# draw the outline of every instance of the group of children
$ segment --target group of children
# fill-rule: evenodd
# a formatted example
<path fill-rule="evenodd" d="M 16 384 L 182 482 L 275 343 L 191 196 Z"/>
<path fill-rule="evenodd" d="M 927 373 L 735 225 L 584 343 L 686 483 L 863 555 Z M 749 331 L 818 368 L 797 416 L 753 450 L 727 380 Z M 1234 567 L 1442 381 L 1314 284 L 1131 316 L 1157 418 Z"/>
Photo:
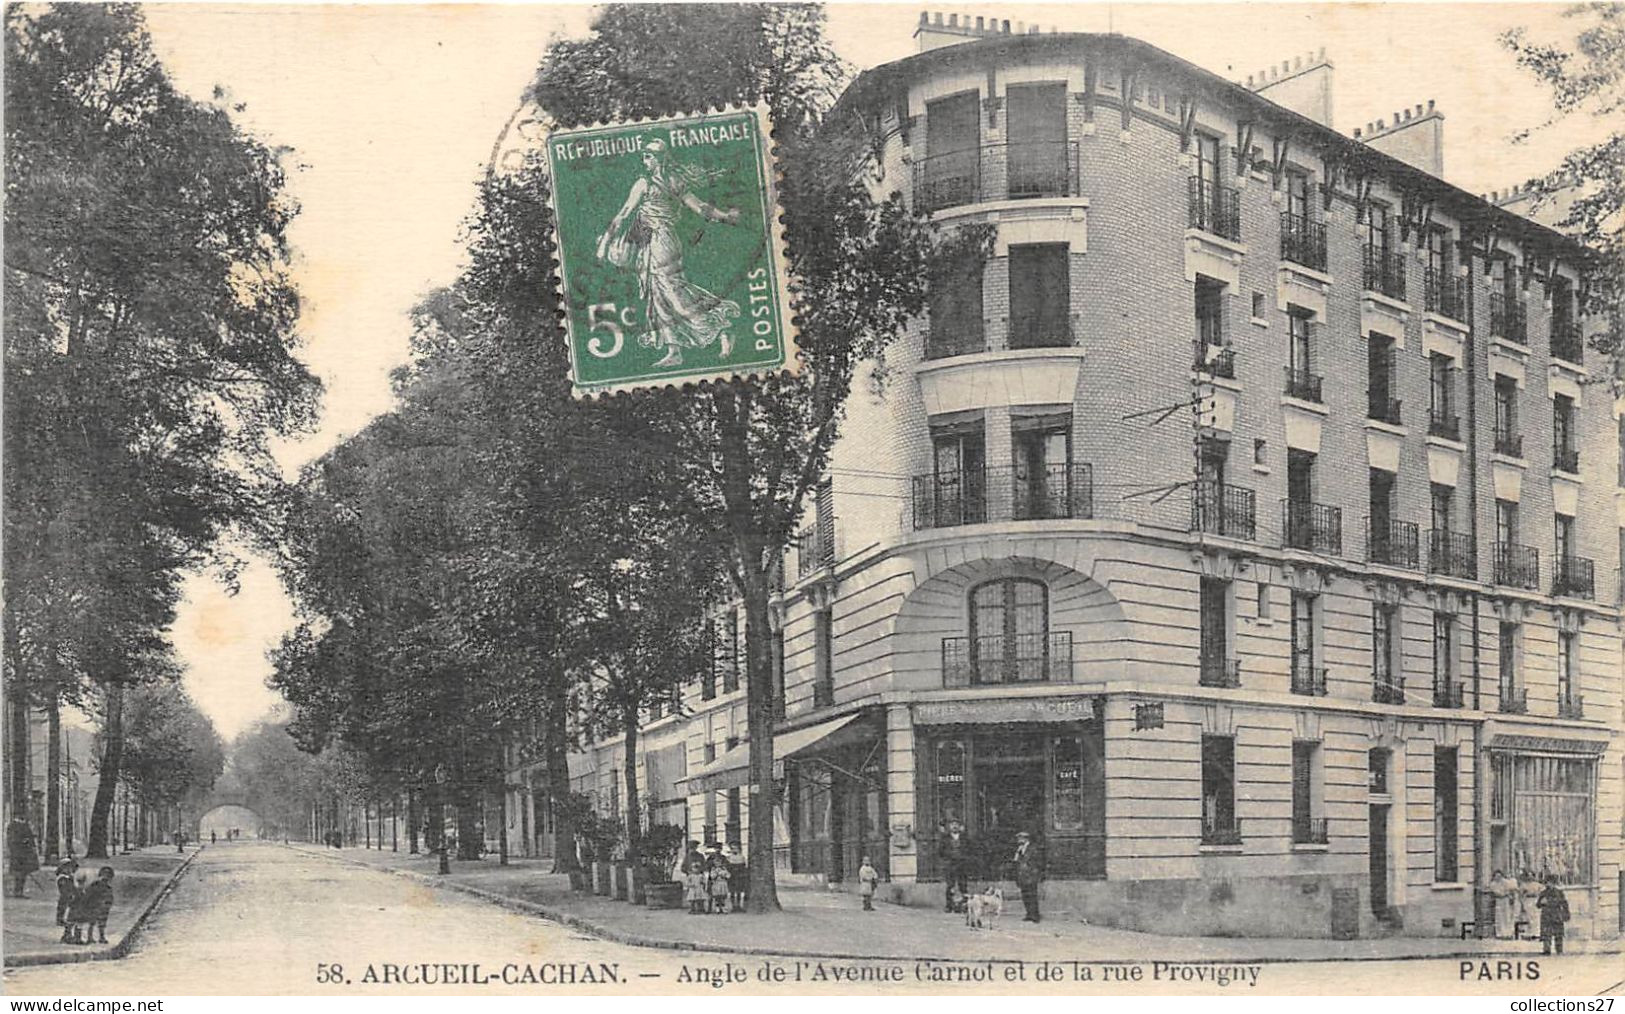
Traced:
<path fill-rule="evenodd" d="M 62 943 L 82 944 L 107 943 L 106 926 L 112 907 L 114 870 L 111 866 L 101 866 L 93 879 L 86 870 L 81 874 L 78 861 L 71 856 L 61 860 L 56 869 L 57 898 L 56 923 L 63 927 Z"/>
<path fill-rule="evenodd" d="M 700 852 L 698 841 L 691 841 L 682 866 L 684 889 L 684 900 L 689 904 L 689 914 L 720 914 L 725 912 L 742 910 L 748 886 L 748 866 L 742 862 L 733 862 L 719 844 L 712 843 L 709 856 Z"/>

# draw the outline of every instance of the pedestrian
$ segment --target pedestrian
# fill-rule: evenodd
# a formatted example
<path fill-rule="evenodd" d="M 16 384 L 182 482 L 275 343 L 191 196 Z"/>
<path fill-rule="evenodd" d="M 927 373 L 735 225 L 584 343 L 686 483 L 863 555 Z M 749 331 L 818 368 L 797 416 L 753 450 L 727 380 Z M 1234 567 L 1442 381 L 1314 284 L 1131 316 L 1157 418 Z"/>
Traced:
<path fill-rule="evenodd" d="M 1518 921 L 1529 927 L 1536 926 L 1537 912 L 1536 903 L 1544 885 L 1527 866 L 1519 875 L 1519 901 L 1520 905 Z"/>
<path fill-rule="evenodd" d="M 879 873 L 872 864 L 869 856 L 865 855 L 861 860 L 857 875 L 859 884 L 859 893 L 862 899 L 862 906 L 864 911 L 874 911 L 873 900 L 879 880 Z"/>
<path fill-rule="evenodd" d="M 730 897 L 729 888 L 729 865 L 723 853 L 720 845 L 713 844 L 711 855 L 708 862 L 707 877 L 709 887 L 710 903 L 709 911 L 713 914 L 722 914 L 726 912 Z"/>
<path fill-rule="evenodd" d="M 728 867 L 729 905 L 730 911 L 735 912 L 743 911 L 749 882 L 749 869 L 748 862 L 742 853 L 740 843 L 730 842 L 725 851 Z"/>
<path fill-rule="evenodd" d="M 210 841 L 211 845 L 217 844 L 217 835 L 215 830 L 211 828 L 210 837 Z"/>
<path fill-rule="evenodd" d="M 938 856 L 945 883 L 945 912 L 961 911 L 968 892 L 969 869 L 972 856 L 971 840 L 958 818 L 950 817 L 944 834 L 939 837 Z"/>
<path fill-rule="evenodd" d="M 1554 943 L 1556 954 L 1560 955 L 1564 953 L 1565 926 L 1571 915 L 1568 902 L 1554 875 L 1548 874 L 1547 882 L 1536 903 L 1540 913 L 1540 933 L 1544 954 L 1552 954 Z"/>
<path fill-rule="evenodd" d="M 39 867 L 39 858 L 35 836 L 28 822 L 20 818 L 13 818 L 7 828 L 6 847 L 8 869 L 11 879 L 11 896 L 20 898 L 25 896 L 25 882 Z"/>
<path fill-rule="evenodd" d="M 1025 909 L 1024 921 L 1036 923 L 1041 922 L 1040 907 L 1040 892 L 1044 871 L 1042 853 L 1027 831 L 1020 831 L 1017 835 L 1017 848 L 1012 861 L 1015 868 L 1015 878 Z"/>
<path fill-rule="evenodd" d="M 75 941 L 87 944 L 96 942 L 107 943 L 105 929 L 113 904 L 113 891 L 114 869 L 110 866 L 103 866 L 98 871 L 97 878 L 88 885 L 80 895 L 74 907 L 75 917 Z M 83 940 L 76 939 L 82 927 Z"/>
<path fill-rule="evenodd" d="M 1487 888 L 1493 898 L 1494 924 L 1495 938 L 1511 938 L 1516 936 L 1516 926 L 1519 903 L 1520 886 L 1517 878 L 1504 873 L 1498 869 L 1492 873 Z"/>
<path fill-rule="evenodd" d="M 68 923 L 67 917 L 70 909 L 79 892 L 78 885 L 74 882 L 79 863 L 72 855 L 63 858 L 56 867 L 55 878 L 58 894 L 55 917 L 56 924 L 64 927 L 63 942 L 69 942 L 67 929 Z"/>
<path fill-rule="evenodd" d="M 688 864 L 684 876 L 684 900 L 689 904 L 689 914 L 693 915 L 704 914 L 708 896 L 704 865 L 702 861 Z"/>

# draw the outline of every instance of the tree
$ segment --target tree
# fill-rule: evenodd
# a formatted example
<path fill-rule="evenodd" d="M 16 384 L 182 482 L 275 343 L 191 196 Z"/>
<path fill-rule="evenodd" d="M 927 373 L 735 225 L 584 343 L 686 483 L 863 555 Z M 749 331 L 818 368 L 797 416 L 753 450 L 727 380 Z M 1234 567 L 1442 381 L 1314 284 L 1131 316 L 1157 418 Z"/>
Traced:
<path fill-rule="evenodd" d="M 552 45 L 533 85 L 538 103 L 562 124 L 577 124 L 765 101 L 771 109 L 783 162 L 781 197 L 794 277 L 799 287 L 799 334 L 805 362 L 800 374 L 694 390 L 636 392 L 616 402 L 619 440 L 653 445 L 685 466 L 692 496 L 730 545 L 731 577 L 746 617 L 748 730 L 750 738 L 750 910 L 777 910 L 772 831 L 777 792 L 773 774 L 773 687 L 769 616 L 770 580 L 809 493 L 827 464 L 856 365 L 877 352 L 922 307 L 932 239 L 927 223 L 909 214 L 898 194 L 876 201 L 864 173 L 873 152 L 851 118 L 828 115 L 846 73 L 825 36 L 822 8 L 808 4 L 742 5 L 630 5 L 605 7 L 586 38 Z"/>
<path fill-rule="evenodd" d="M 182 805 L 183 801 L 200 799 L 212 788 L 224 770 L 224 746 L 213 725 L 177 683 L 167 682 L 139 687 L 127 697 L 123 719 L 123 751 L 120 773 L 142 805 L 155 810 Z"/>
<path fill-rule="evenodd" d="M 175 90 L 154 54 L 138 7 L 66 5 L 6 9 L 6 78 L 4 575 L 7 629 L 5 663 L 13 756 L 26 753 L 26 708 L 95 696 L 104 715 L 102 777 L 90 828 L 90 855 L 105 855 L 107 817 L 122 755 L 121 714 L 126 685 L 151 679 L 168 664 L 167 640 L 183 572 L 214 563 L 229 582 L 236 562 L 218 548 L 227 535 L 264 545 L 275 530 L 281 482 L 268 441 L 311 425 L 319 384 L 295 357 L 298 298 L 288 276 L 287 226 L 297 209 L 283 194 L 281 154 L 238 130 L 226 109 L 193 101 Z"/>
<path fill-rule="evenodd" d="M 1505 32 L 1500 38 L 1520 66 L 1551 91 L 1556 114 L 1547 123 L 1520 132 L 1515 139 L 1525 142 L 1560 119 L 1587 118 L 1605 125 L 1605 136 L 1568 153 L 1555 170 L 1529 183 L 1543 201 L 1567 205 L 1555 225 L 1570 232 L 1596 254 L 1587 281 L 1584 309 L 1607 324 L 1590 338 L 1592 346 L 1618 360 L 1625 352 L 1622 311 L 1625 306 L 1625 131 L 1620 125 L 1625 109 L 1625 3 L 1585 3 L 1567 6 L 1562 15 L 1579 25 L 1572 42 L 1536 41 L 1522 27 Z"/>

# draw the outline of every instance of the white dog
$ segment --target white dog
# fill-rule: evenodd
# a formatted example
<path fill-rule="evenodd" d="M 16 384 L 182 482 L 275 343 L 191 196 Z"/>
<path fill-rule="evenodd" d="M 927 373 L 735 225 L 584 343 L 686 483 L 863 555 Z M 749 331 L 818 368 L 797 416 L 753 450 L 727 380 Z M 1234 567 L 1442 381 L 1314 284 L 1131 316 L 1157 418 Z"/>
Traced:
<path fill-rule="evenodd" d="M 1004 900 L 1002 889 L 995 885 L 989 884 L 983 893 L 970 895 L 966 902 L 966 925 L 971 928 L 982 928 L 991 929 L 996 927 L 996 922 L 1003 912 Z"/>

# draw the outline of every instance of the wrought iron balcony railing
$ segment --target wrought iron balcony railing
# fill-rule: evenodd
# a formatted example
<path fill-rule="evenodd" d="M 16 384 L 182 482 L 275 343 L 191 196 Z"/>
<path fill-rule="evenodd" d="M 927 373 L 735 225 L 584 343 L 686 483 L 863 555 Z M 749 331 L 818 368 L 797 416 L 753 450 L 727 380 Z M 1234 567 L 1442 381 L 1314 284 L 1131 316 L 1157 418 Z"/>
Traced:
<path fill-rule="evenodd" d="M 1554 556 L 1553 596 L 1593 599 L 1595 593 L 1594 570 L 1593 561 L 1587 557 L 1571 556 Z"/>
<path fill-rule="evenodd" d="M 1502 683 L 1499 694 L 1499 709 L 1502 713 L 1513 714 L 1527 714 L 1527 692 L 1525 688 L 1508 686 Z"/>
<path fill-rule="evenodd" d="M 948 687 L 1044 682 L 1070 682 L 1072 674 L 1073 646 L 1071 631 L 1059 632 L 943 638 L 941 648 L 944 685 Z"/>
<path fill-rule="evenodd" d="M 1426 310 L 1456 320 L 1465 320 L 1465 281 L 1448 270 L 1442 271 L 1430 268 L 1425 273 L 1425 300 L 1424 305 Z"/>
<path fill-rule="evenodd" d="M 810 525 L 797 534 L 798 576 L 803 578 L 816 571 L 833 563 L 835 553 L 833 528 L 821 529 L 816 525 Z"/>
<path fill-rule="evenodd" d="M 979 318 L 975 320 L 932 321 L 925 342 L 924 355 L 926 359 L 939 359 L 984 352 L 989 350 L 983 323 Z"/>
<path fill-rule="evenodd" d="M 1194 176 L 1188 179 L 1188 227 L 1202 230 L 1232 241 L 1239 241 L 1241 237 L 1241 222 L 1238 191 L 1234 188 L 1221 185 L 1213 181 L 1206 181 Z"/>
<path fill-rule="evenodd" d="M 1558 697 L 1558 716 L 1563 719 L 1574 720 L 1584 719 L 1584 704 L 1582 696 L 1574 694 L 1564 697 Z"/>
<path fill-rule="evenodd" d="M 1304 369 L 1287 366 L 1284 370 L 1285 381 L 1284 392 L 1287 396 L 1314 403 L 1321 403 L 1323 399 L 1323 378 Z"/>
<path fill-rule="evenodd" d="M 1233 484 L 1204 481 L 1196 484 L 1192 501 L 1192 531 L 1251 541 L 1256 538 L 1256 511 L 1254 490 Z"/>
<path fill-rule="evenodd" d="M 1285 546 L 1334 556 L 1342 554 L 1341 521 L 1341 508 L 1329 505 L 1283 500 L 1282 504 L 1283 524 L 1283 539 Z"/>
<path fill-rule="evenodd" d="M 1406 702 L 1403 677 L 1398 675 L 1391 675 L 1385 676 L 1380 673 L 1374 673 L 1372 699 L 1374 703 L 1402 705 Z"/>
<path fill-rule="evenodd" d="M 1059 462 L 1039 467 L 993 468 L 931 473 L 915 476 L 912 485 L 912 510 L 915 530 L 933 529 L 994 521 L 1018 521 L 1056 519 L 1087 519 L 1093 517 L 1092 468 L 1087 462 Z"/>
<path fill-rule="evenodd" d="M 1290 688 L 1292 693 L 1301 695 L 1318 696 L 1327 696 L 1327 668 L 1310 665 L 1306 659 L 1292 658 Z"/>
<path fill-rule="evenodd" d="M 1219 654 L 1205 652 L 1200 656 L 1199 684 L 1204 687 L 1227 688 L 1239 688 L 1241 684 L 1238 660 L 1226 658 Z"/>
<path fill-rule="evenodd" d="M 1577 447 L 1571 447 L 1553 446 L 1553 466 L 1555 470 L 1571 473 L 1578 474 L 1579 453 Z"/>
<path fill-rule="evenodd" d="M 1495 584 L 1532 590 L 1539 587 L 1539 554 L 1537 548 L 1511 543 L 1496 543 L 1494 547 L 1493 563 Z"/>
<path fill-rule="evenodd" d="M 1429 548 L 1428 571 L 1442 575 L 1472 580 L 1477 576 L 1475 542 L 1469 534 L 1439 529 L 1430 529 L 1428 542 Z"/>
<path fill-rule="evenodd" d="M 1292 840 L 1294 844 L 1303 844 L 1326 845 L 1329 841 L 1328 822 L 1326 818 L 1302 818 L 1294 817 L 1292 825 Z"/>
<path fill-rule="evenodd" d="M 1364 249 L 1363 284 L 1366 290 L 1378 292 L 1393 299 L 1406 301 L 1406 262 L 1403 253 L 1384 251 L 1370 246 Z"/>
<path fill-rule="evenodd" d="M 1437 409 L 1430 409 L 1429 422 L 1429 435 L 1460 442 L 1460 419 L 1458 415 Z"/>
<path fill-rule="evenodd" d="M 1235 379 L 1235 348 L 1228 346 L 1206 346 L 1194 365 L 1195 372 L 1226 379 Z"/>
<path fill-rule="evenodd" d="M 1521 434 L 1515 434 L 1498 428 L 1494 433 L 1494 448 L 1495 452 L 1513 457 L 1523 458 L 1523 438 Z"/>
<path fill-rule="evenodd" d="M 1066 141 L 1015 141 L 1006 143 L 986 144 L 923 158 L 915 163 L 913 179 L 915 207 L 926 212 L 986 201 L 1080 196 L 1078 144 Z"/>
<path fill-rule="evenodd" d="M 1324 273 L 1327 267 L 1327 235 L 1324 223 L 1314 221 L 1306 216 L 1284 211 L 1280 217 L 1281 229 L 1281 259 Z"/>
<path fill-rule="evenodd" d="M 1402 400 L 1388 396 L 1377 389 L 1368 389 L 1368 418 L 1393 425 L 1402 425 Z M 1387 390 L 1393 390 L 1392 385 Z"/>
<path fill-rule="evenodd" d="M 1491 292 L 1490 297 L 1490 334 L 1520 345 L 1527 345 L 1527 315 L 1525 303 L 1502 292 Z"/>
<path fill-rule="evenodd" d="M 1010 315 L 1007 345 L 1010 349 L 1051 348 L 1073 347 L 1076 343 L 1076 330 L 1074 317 L 1068 313 L 1035 311 L 1017 313 Z"/>
<path fill-rule="evenodd" d="M 1580 365 L 1583 360 L 1583 343 L 1579 325 L 1572 321 L 1562 321 L 1554 319 L 1551 326 L 1550 337 L 1550 353 L 1553 358 Z"/>
<path fill-rule="evenodd" d="M 1238 845 L 1242 844 L 1241 824 L 1239 818 L 1233 817 L 1226 819 L 1214 815 L 1204 814 L 1202 828 L 1202 845 Z"/>
<path fill-rule="evenodd" d="M 1433 705 L 1438 708 L 1455 709 L 1462 709 L 1464 705 L 1464 684 L 1460 681 L 1451 681 L 1440 684 L 1436 682 L 1433 689 Z"/>
<path fill-rule="evenodd" d="M 1380 519 L 1367 518 L 1367 562 L 1415 570 L 1420 569 L 1419 544 L 1419 526 L 1415 523 L 1390 519 L 1385 522 Z"/>

